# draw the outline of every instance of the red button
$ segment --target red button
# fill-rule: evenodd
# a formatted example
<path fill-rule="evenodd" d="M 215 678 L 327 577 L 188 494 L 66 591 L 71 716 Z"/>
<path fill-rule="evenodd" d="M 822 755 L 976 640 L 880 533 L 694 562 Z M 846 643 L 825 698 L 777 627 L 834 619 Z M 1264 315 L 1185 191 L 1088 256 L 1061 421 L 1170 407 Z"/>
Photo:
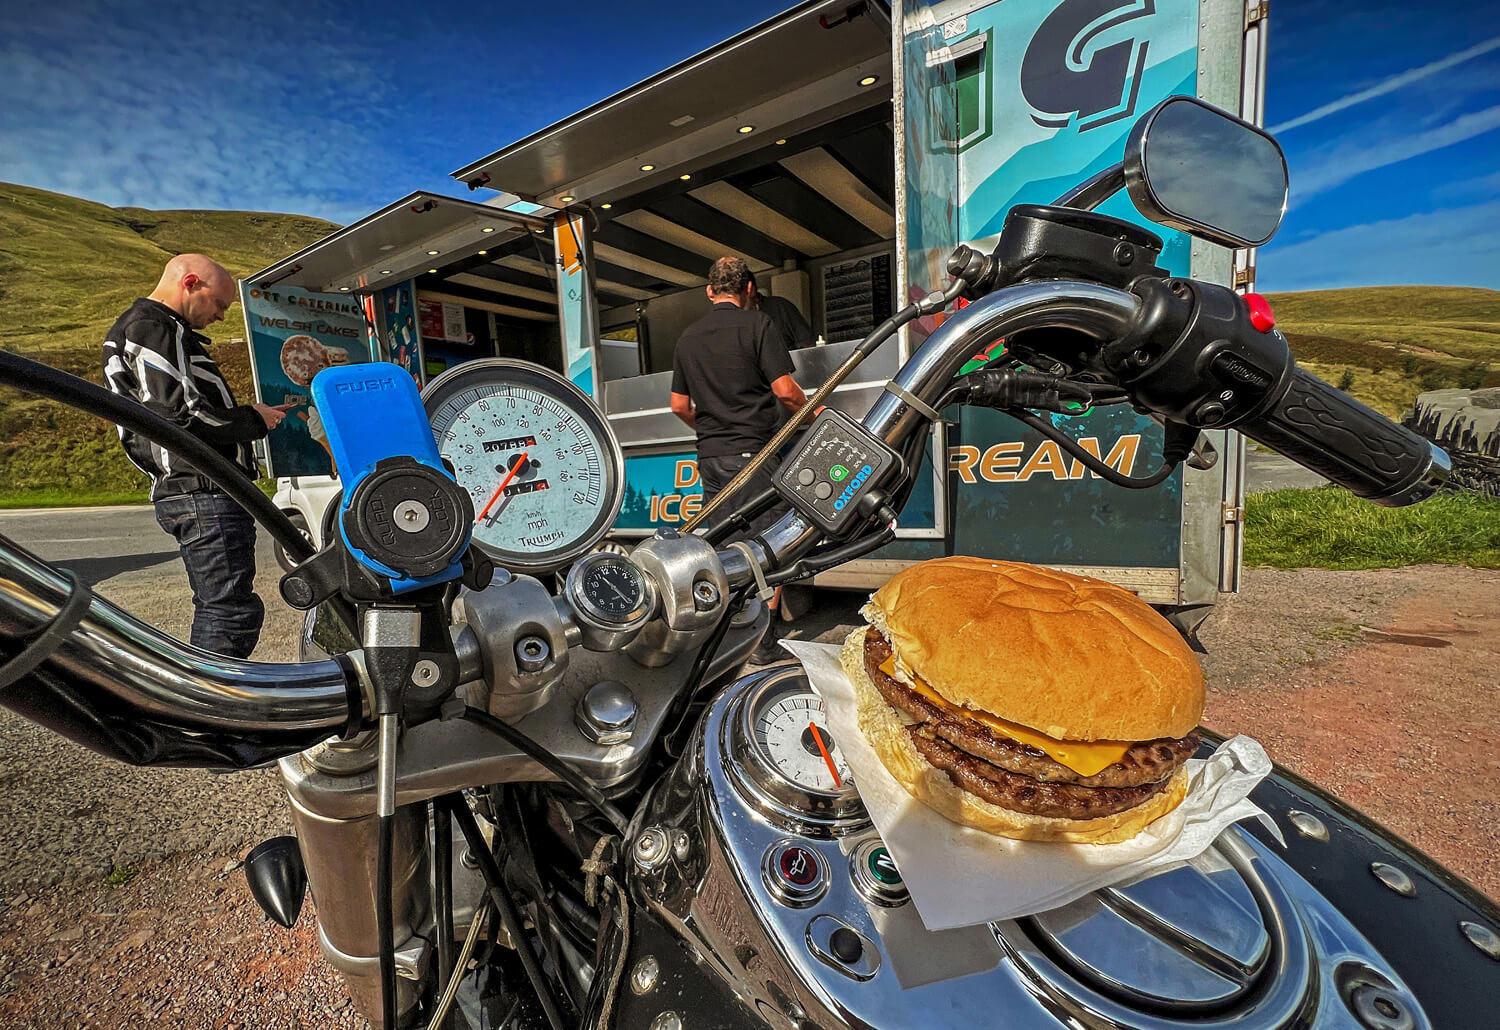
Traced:
<path fill-rule="evenodd" d="M 1258 332 L 1266 333 L 1275 327 L 1276 321 L 1273 311 L 1264 296 L 1256 293 L 1248 293 L 1243 296 L 1250 312 L 1251 323 Z"/>
<path fill-rule="evenodd" d="M 803 847 L 794 845 L 783 849 L 778 858 L 778 868 L 783 878 L 788 882 L 799 887 L 806 887 L 817 881 L 819 873 L 818 860 L 814 853 Z"/>

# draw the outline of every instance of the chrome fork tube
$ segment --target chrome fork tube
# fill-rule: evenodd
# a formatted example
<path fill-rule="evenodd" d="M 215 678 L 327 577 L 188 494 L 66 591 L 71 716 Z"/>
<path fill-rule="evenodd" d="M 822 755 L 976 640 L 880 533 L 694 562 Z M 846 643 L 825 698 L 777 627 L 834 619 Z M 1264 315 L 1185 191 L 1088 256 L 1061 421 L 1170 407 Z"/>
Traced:
<path fill-rule="evenodd" d="M 902 368 L 893 382 L 929 405 L 937 403 L 960 368 L 980 347 L 1023 330 L 1050 328 L 1077 330 L 1102 341 L 1117 338 L 1127 330 L 1141 303 L 1133 294 L 1099 284 L 1074 281 L 1048 281 L 1018 284 L 994 292 L 947 318 Z M 924 427 L 927 417 L 890 391 L 883 393 L 862 421 L 865 426 L 900 452 L 912 433 Z M 806 553 L 821 537 L 805 519 L 793 511 L 762 535 L 777 565 L 785 565 Z M 750 580 L 749 570 L 736 568 L 730 586 L 738 586 Z"/>

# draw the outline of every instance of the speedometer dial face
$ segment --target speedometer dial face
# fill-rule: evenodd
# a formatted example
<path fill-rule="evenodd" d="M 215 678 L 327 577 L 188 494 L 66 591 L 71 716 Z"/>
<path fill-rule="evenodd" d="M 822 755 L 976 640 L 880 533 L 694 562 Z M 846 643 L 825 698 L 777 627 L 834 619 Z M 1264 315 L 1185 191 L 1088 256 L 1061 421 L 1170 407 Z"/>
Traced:
<path fill-rule="evenodd" d="M 602 414 L 582 392 L 552 371 L 524 362 L 496 359 L 463 364 L 435 379 L 423 394 L 440 454 L 452 465 L 459 484 L 469 492 L 476 516 L 473 537 L 496 562 L 511 569 L 529 572 L 557 568 L 590 548 L 613 523 L 621 503 L 623 463 L 617 443 Z"/>
<path fill-rule="evenodd" d="M 786 691 L 766 699 L 753 717 L 752 732 L 756 743 L 771 766 L 793 783 L 806 789 L 831 793 L 843 790 L 850 775 L 849 768 L 829 727 L 823 701 L 815 692 L 805 688 Z"/>

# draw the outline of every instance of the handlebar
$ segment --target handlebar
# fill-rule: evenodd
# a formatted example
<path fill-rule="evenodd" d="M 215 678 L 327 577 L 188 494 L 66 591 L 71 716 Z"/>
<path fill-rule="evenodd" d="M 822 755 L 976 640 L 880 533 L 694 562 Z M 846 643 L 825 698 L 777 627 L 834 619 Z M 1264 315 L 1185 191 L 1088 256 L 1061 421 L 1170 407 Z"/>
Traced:
<path fill-rule="evenodd" d="M 1287 391 L 1267 414 L 1238 426 L 1241 432 L 1357 495 L 1380 505 L 1397 506 L 1413 503 L 1430 495 L 1448 477 L 1449 463 L 1446 453 L 1432 442 L 1395 423 L 1299 367 L 1293 371 Z"/>
<path fill-rule="evenodd" d="M 0 691 L 1 704 L 92 749 L 134 764 L 184 764 L 240 769 L 299 751 L 342 731 L 362 715 L 363 703 L 353 665 L 346 659 L 299 663 L 262 663 L 226 658 L 189 646 L 143 623 L 104 599 L 92 597 L 79 625 L 35 673 Z M 69 599 L 71 584 L 42 560 L 0 536 L 0 664 L 55 618 Z"/>

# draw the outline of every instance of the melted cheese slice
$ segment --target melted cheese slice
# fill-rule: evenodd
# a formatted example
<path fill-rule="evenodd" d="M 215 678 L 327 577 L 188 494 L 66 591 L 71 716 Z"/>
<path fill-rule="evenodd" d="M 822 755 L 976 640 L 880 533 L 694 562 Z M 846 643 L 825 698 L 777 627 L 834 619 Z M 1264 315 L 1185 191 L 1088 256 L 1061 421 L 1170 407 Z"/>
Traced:
<path fill-rule="evenodd" d="M 1000 719 L 989 714 L 955 705 L 940 696 L 920 678 L 912 674 L 910 678 L 917 693 L 950 714 L 979 722 L 1006 736 L 1045 752 L 1051 758 L 1082 776 L 1092 776 L 1122 759 L 1131 746 L 1132 742 L 1058 740 L 1026 727 Z M 895 659 L 893 655 L 880 664 L 880 671 L 895 678 Z"/>

